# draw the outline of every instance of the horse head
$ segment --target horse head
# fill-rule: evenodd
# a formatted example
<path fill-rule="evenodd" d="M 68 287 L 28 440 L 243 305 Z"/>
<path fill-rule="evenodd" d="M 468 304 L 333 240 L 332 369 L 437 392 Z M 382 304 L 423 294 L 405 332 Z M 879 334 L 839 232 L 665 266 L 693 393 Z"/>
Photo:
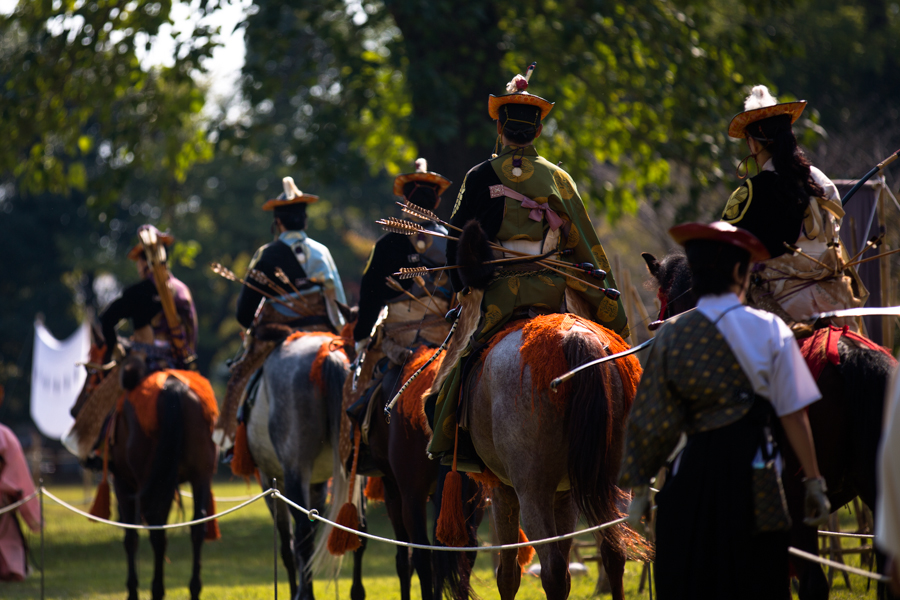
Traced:
<path fill-rule="evenodd" d="M 650 253 L 641 253 L 644 259 L 657 288 L 657 296 L 660 302 L 659 320 L 664 320 L 681 313 L 694 307 L 696 300 L 691 292 L 691 273 L 684 252 L 676 251 L 668 254 L 660 260 Z"/>

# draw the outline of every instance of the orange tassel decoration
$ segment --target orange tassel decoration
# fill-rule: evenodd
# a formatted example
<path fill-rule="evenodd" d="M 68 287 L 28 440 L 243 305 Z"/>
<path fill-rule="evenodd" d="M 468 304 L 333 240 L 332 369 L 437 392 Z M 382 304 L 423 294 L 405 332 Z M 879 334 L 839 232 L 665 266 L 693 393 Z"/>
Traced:
<path fill-rule="evenodd" d="M 384 485 L 381 477 L 368 477 L 368 479 L 364 494 L 367 499 L 372 502 L 384 502 Z"/>
<path fill-rule="evenodd" d="M 526 566 L 532 562 L 536 552 L 533 546 L 525 546 L 518 548 L 517 557 L 517 564 L 524 570 Z M 518 543 L 524 543 L 529 541 L 523 530 L 520 527 L 519 532 L 519 536 Z"/>
<path fill-rule="evenodd" d="M 212 520 L 207 522 L 206 526 L 205 541 L 216 541 L 222 538 L 217 519 Z M 217 514 L 216 504 L 212 490 L 209 491 L 209 501 L 207 505 L 207 515 L 213 515 Z"/>
<path fill-rule="evenodd" d="M 357 508 L 352 502 L 360 449 L 361 432 L 357 424 L 354 433 L 355 440 L 354 457 L 351 469 L 349 490 L 347 502 L 342 506 L 335 521 L 338 524 L 355 530 L 359 530 L 359 521 Z M 359 535 L 334 527 L 331 532 L 327 541 L 327 549 L 332 555 L 341 556 L 347 552 L 353 552 L 361 546 Z"/>
<path fill-rule="evenodd" d="M 255 465 L 251 454 L 250 453 L 248 443 L 247 428 L 245 423 L 240 423 L 237 428 L 235 436 L 233 458 L 231 462 L 231 469 L 233 474 L 240 477 L 248 478 L 254 475 L 255 469 Z"/>
<path fill-rule="evenodd" d="M 462 485 L 461 476 L 457 470 L 458 425 L 457 424 L 454 447 L 454 457 L 452 471 L 446 475 L 444 484 L 441 507 L 436 529 L 436 537 L 441 543 L 451 547 L 464 547 L 468 541 L 468 537 L 462 503 Z"/>
<path fill-rule="evenodd" d="M 108 471 L 109 449 L 110 442 L 115 421 L 117 415 L 114 413 L 111 419 L 106 433 L 107 437 L 104 444 L 103 467 L 102 480 L 97 489 L 94 500 L 88 514 L 104 519 L 109 519 L 111 514 L 110 505 L 110 489 L 108 481 Z"/>
<path fill-rule="evenodd" d="M 110 517 L 110 488 L 104 472 L 104 478 L 98 486 L 95 496 L 89 512 L 93 516 L 108 520 Z"/>

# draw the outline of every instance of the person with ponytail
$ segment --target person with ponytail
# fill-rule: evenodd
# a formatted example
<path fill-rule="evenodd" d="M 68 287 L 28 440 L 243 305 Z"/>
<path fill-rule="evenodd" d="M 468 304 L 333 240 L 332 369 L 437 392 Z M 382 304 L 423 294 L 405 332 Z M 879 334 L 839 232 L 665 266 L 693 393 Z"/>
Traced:
<path fill-rule="evenodd" d="M 734 117 L 729 127 L 730 137 L 746 140 L 750 152 L 738 167 L 738 176 L 744 178 L 749 174 L 749 160 L 753 158 L 759 173 L 746 180 L 730 197 L 722 215 L 724 221 L 750 231 L 763 242 L 772 257 L 755 267 L 748 299 L 751 304 L 775 312 L 790 322 L 802 321 L 818 313 L 862 305 L 868 294 L 853 270 L 842 268 L 848 257 L 841 244 L 839 233 L 844 213 L 837 188 L 823 172 L 811 164 L 798 144 L 792 126 L 807 105 L 806 101 L 778 103 L 765 86 L 757 85 L 745 101 L 745 110 Z"/>

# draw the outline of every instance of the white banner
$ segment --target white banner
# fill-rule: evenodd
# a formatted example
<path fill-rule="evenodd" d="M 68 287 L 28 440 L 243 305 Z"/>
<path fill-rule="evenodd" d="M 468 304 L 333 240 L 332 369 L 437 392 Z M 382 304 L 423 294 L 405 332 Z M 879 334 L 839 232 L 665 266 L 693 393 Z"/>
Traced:
<path fill-rule="evenodd" d="M 74 334 L 64 341 L 60 341 L 54 338 L 41 322 L 36 320 L 32 369 L 31 406 L 31 416 L 42 434 L 50 438 L 59 439 L 70 429 L 74 421 L 69 412 L 83 386 L 86 376 L 86 368 L 75 363 L 88 361 L 90 346 L 90 328 L 85 322 Z"/>

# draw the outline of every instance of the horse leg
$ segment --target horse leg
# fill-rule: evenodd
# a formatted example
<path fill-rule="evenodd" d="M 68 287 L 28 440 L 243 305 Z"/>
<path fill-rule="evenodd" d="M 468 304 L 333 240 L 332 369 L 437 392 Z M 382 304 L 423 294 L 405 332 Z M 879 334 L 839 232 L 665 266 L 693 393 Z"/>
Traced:
<path fill-rule="evenodd" d="M 200 575 L 201 569 L 201 556 L 207 525 L 204 523 L 191 526 L 192 558 L 192 574 L 189 586 L 191 600 L 198 600 L 202 587 L 202 583 Z M 193 520 L 205 518 L 208 514 L 207 507 L 211 492 L 210 482 L 201 478 L 191 483 L 192 491 L 194 498 L 194 505 Z"/>
<path fill-rule="evenodd" d="M 561 532 L 567 533 L 574 528 L 573 518 L 569 517 L 570 530 L 566 531 L 555 523 L 557 492 L 542 493 L 538 490 L 520 488 L 524 491 L 519 499 L 521 507 L 521 516 L 525 532 L 529 539 L 539 540 L 554 537 Z M 571 581 L 568 566 L 568 551 L 572 543 L 567 540 L 565 544 L 557 543 L 542 544 L 535 547 L 540 560 L 542 586 L 548 600 L 563 600 L 568 597 Z M 546 509 L 549 505 L 554 507 L 554 519 L 549 519 Z M 571 503 L 571 497 L 566 493 L 562 502 Z M 574 514 L 574 509 L 569 507 L 570 511 Z M 564 510 L 563 515 L 569 514 Z"/>
<path fill-rule="evenodd" d="M 520 505 L 518 497 L 512 488 L 501 484 L 492 490 L 492 516 L 499 541 L 501 545 L 517 543 L 518 539 Z M 518 564 L 517 559 L 518 551 L 514 549 L 500 551 L 500 563 L 497 575 L 497 584 L 501 600 L 512 600 L 516 596 L 521 580 L 521 568 Z"/>
<path fill-rule="evenodd" d="M 365 600 L 365 590 L 362 578 L 362 562 L 367 544 L 367 538 L 361 536 L 360 541 L 361 545 L 353 554 L 353 576 L 350 595 L 351 600 Z M 365 495 L 361 497 L 362 507 L 359 530 L 364 533 L 367 532 L 367 522 L 365 517 L 366 501 Z"/>
<path fill-rule="evenodd" d="M 412 533 L 412 541 L 417 544 L 430 545 L 427 527 L 427 497 L 412 498 L 408 493 L 403 502 L 403 518 L 406 530 Z M 429 599 L 433 593 L 432 562 L 432 554 L 430 550 L 419 549 L 413 548 L 412 553 L 412 564 L 419 578 L 422 599 Z"/>
<path fill-rule="evenodd" d="M 600 553 L 603 564 L 611 590 L 613 600 L 622 600 L 624 597 L 624 586 L 623 581 L 626 561 L 627 557 L 626 553 L 622 547 L 611 540 L 611 536 L 604 535 L 600 547 Z"/>
<path fill-rule="evenodd" d="M 403 500 L 396 483 L 392 478 L 383 477 L 385 504 L 397 541 L 409 542 L 410 538 L 404 523 L 403 512 Z M 396 546 L 395 567 L 400 585 L 400 594 L 401 600 L 410 600 L 410 585 L 411 573 L 409 549 L 403 546 Z"/>
<path fill-rule="evenodd" d="M 269 496 L 265 496 L 265 501 L 270 513 L 273 517 L 279 534 L 281 559 L 287 572 L 290 589 L 290 595 L 293 599 L 297 593 L 297 574 L 294 553 L 294 546 L 291 527 L 291 515 L 287 507 L 278 500 Z M 284 493 L 284 485 L 280 480 L 277 484 L 280 492 Z M 261 472 L 261 480 L 270 482 L 271 478 L 264 476 Z M 275 502 L 279 503 L 276 514 L 275 510 Z"/>
<path fill-rule="evenodd" d="M 312 576 L 308 568 L 314 549 L 315 528 L 306 516 L 295 508 L 289 507 L 294 521 L 294 554 L 296 569 L 299 579 L 299 584 L 295 600 L 314 600 Z M 320 505 L 311 503 L 311 488 L 303 477 L 286 470 L 285 475 L 285 495 L 299 505 L 304 507 L 321 509 Z M 321 484 L 315 487 L 322 487 Z"/>
<path fill-rule="evenodd" d="M 128 574 L 126 584 L 128 592 L 128 600 L 138 600 L 138 579 L 136 565 L 136 558 L 139 542 L 138 531 L 133 529 L 125 529 L 124 544 L 126 553 Z M 118 477 L 114 481 L 115 492 L 118 504 L 119 522 L 126 524 L 138 524 L 137 511 L 137 502 L 135 492 L 127 489 L 119 481 Z"/>

